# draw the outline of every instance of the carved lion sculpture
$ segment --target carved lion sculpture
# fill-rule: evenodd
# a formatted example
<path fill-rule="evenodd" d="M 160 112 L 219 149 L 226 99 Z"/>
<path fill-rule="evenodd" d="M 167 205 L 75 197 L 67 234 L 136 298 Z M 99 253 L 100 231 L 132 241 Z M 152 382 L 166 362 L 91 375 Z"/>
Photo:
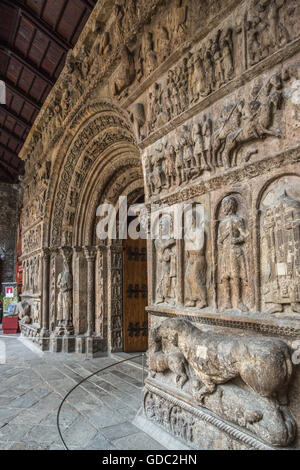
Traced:
<path fill-rule="evenodd" d="M 196 400 L 202 403 L 205 396 L 214 393 L 218 385 L 240 377 L 249 388 L 261 396 L 278 400 L 281 405 L 287 404 L 287 388 L 292 372 L 292 365 L 288 347 L 283 341 L 269 338 L 243 337 L 235 337 L 209 332 L 205 332 L 183 319 L 168 319 L 152 331 L 149 350 L 149 366 L 152 377 L 158 372 L 170 370 L 176 374 L 176 383 L 182 387 L 188 379 L 188 364 L 193 370 L 196 380 L 191 381 L 192 386 L 191 392 Z"/>

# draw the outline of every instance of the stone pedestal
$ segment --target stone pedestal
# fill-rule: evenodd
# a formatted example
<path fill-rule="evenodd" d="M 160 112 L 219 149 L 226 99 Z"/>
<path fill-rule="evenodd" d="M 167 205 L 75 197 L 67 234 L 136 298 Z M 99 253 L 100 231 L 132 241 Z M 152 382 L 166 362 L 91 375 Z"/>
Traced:
<path fill-rule="evenodd" d="M 239 427 L 233 425 L 227 421 L 222 419 L 212 412 L 200 406 L 192 405 L 188 397 L 183 394 L 179 394 L 173 389 L 169 387 L 163 389 L 156 384 L 153 380 L 146 379 L 144 391 L 142 411 L 141 410 L 139 419 L 140 425 L 138 426 L 146 431 L 149 422 L 153 425 L 169 433 L 191 449 L 222 450 L 244 450 L 248 449 L 265 450 L 270 450 L 276 448 L 263 442 L 253 435 L 249 434 Z M 159 434 L 156 429 L 156 439 Z"/>

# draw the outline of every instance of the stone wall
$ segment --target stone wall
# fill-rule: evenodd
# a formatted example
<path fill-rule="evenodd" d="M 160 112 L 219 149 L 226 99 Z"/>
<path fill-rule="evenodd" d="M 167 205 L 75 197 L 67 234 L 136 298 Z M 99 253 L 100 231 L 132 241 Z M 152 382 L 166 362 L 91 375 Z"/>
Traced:
<path fill-rule="evenodd" d="M 2 270 L 1 271 L 1 282 L 15 282 L 16 260 L 16 238 L 18 223 L 19 199 L 20 190 L 18 186 L 4 183 L 0 183 L 0 253 Z"/>
<path fill-rule="evenodd" d="M 150 328 L 149 351 L 150 374 L 146 381 L 143 402 L 143 418 L 164 429 L 194 448 L 267 448 L 299 446 L 300 409 L 299 404 L 300 373 L 298 363 L 300 304 L 300 221 L 300 149 L 299 108 L 300 72 L 299 1 L 274 0 L 189 1 L 185 0 L 99 1 L 74 50 L 69 52 L 65 68 L 41 111 L 22 151 L 26 169 L 24 181 L 23 242 L 24 298 L 32 310 L 22 327 L 23 333 L 36 339 L 45 349 L 86 352 L 122 349 L 122 244 L 120 240 L 100 243 L 95 230 L 98 203 L 109 202 L 117 209 L 119 196 L 126 195 L 132 203 L 145 193 L 147 209 L 154 214 L 159 228 L 158 239 L 148 238 L 148 308 Z M 182 237 L 174 232 L 175 223 L 185 219 L 179 209 L 183 203 L 190 204 L 190 224 Z"/>

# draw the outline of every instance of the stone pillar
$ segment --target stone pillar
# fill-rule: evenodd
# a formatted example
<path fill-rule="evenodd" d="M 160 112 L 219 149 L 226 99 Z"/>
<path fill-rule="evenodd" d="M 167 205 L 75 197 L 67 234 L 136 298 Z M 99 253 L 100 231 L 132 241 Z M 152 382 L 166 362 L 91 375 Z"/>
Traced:
<path fill-rule="evenodd" d="M 61 255 L 63 259 L 63 268 L 62 272 L 58 276 L 58 284 L 61 280 L 63 285 L 61 289 L 57 294 L 61 297 L 60 302 L 57 302 L 57 310 L 61 309 L 63 310 L 58 312 L 58 324 L 54 333 L 58 336 L 69 336 L 74 334 L 73 319 L 73 303 L 72 299 L 73 293 L 72 268 L 72 257 L 73 251 L 71 247 L 64 246 L 59 249 Z"/>
<path fill-rule="evenodd" d="M 95 331 L 95 261 L 96 251 L 94 247 L 87 246 L 89 247 L 84 247 L 84 252 L 87 262 L 87 329 L 86 336 L 93 336 Z"/>
<path fill-rule="evenodd" d="M 42 313 L 41 324 L 41 336 L 46 337 L 44 336 L 49 336 L 49 280 L 50 258 L 50 250 L 46 247 L 42 252 Z"/>

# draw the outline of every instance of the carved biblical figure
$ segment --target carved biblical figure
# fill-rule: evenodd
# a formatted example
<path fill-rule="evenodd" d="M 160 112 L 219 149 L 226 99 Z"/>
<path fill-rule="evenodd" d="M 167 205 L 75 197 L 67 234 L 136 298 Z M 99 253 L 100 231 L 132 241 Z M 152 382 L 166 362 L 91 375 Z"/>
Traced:
<path fill-rule="evenodd" d="M 222 210 L 224 214 L 224 218 L 220 223 L 218 233 L 219 267 L 219 280 L 222 291 L 222 295 L 223 301 L 222 310 L 230 309 L 234 307 L 244 312 L 248 312 L 248 307 L 243 302 L 243 288 L 248 282 L 247 266 L 244 245 L 248 236 L 245 225 L 244 219 L 237 214 L 238 206 L 238 202 L 234 194 L 224 198 L 222 202 Z"/>
<path fill-rule="evenodd" d="M 201 220 L 199 228 L 197 225 L 197 216 L 195 212 L 193 212 L 190 217 L 191 226 L 186 229 L 185 236 L 185 252 L 186 256 L 185 283 L 185 305 L 188 307 L 192 307 L 196 306 L 200 309 L 206 307 L 207 303 L 206 274 L 206 268 L 207 268 L 205 255 L 206 247 L 206 236 L 204 224 L 204 220 Z"/>
<path fill-rule="evenodd" d="M 266 207 L 263 213 L 262 224 L 265 252 L 262 253 L 263 261 L 267 266 L 265 278 L 263 280 L 263 299 L 266 306 L 266 313 L 274 313 L 283 311 L 285 305 L 290 305 L 292 311 L 296 313 L 300 313 L 300 202 L 290 197 L 284 190 L 272 204 Z"/>
<path fill-rule="evenodd" d="M 159 237 L 155 240 L 156 258 L 156 303 L 166 303 L 175 304 L 176 276 L 177 278 L 176 269 L 176 242 L 174 238 L 170 238 L 170 233 L 172 229 L 170 226 L 170 220 L 167 216 L 163 216 L 160 221 L 159 226 Z"/>
<path fill-rule="evenodd" d="M 68 262 L 64 261 L 64 271 L 59 274 L 57 280 L 58 295 L 57 304 L 57 316 L 58 326 L 67 327 L 72 323 L 72 295 L 73 281 Z"/>
<path fill-rule="evenodd" d="M 118 72 L 118 75 L 113 85 L 113 91 L 114 95 L 119 95 L 131 85 L 135 78 L 136 74 L 135 68 L 134 59 L 130 51 L 127 46 L 123 46 L 121 54 L 121 63 L 120 68 Z"/>

